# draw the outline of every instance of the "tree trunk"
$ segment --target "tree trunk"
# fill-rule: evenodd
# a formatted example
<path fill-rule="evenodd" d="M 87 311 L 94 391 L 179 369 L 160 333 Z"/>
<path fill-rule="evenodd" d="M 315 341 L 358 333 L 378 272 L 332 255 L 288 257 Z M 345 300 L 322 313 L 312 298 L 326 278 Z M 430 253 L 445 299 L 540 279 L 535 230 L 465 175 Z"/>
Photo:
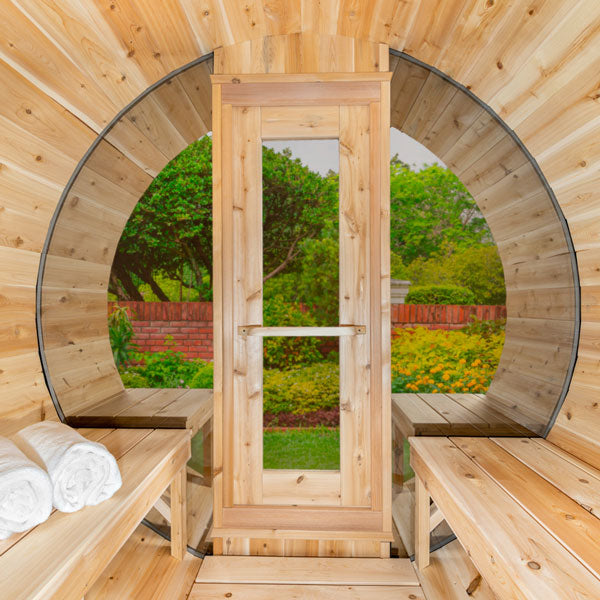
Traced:
<path fill-rule="evenodd" d="M 112 268 L 113 272 L 121 283 L 126 293 L 130 300 L 139 301 L 144 301 L 143 297 L 133 282 L 127 269 L 115 261 Z"/>
<path fill-rule="evenodd" d="M 153 293 L 158 297 L 160 302 L 169 302 L 170 300 L 153 278 L 151 272 L 145 271 L 146 272 L 136 274 L 144 281 L 149 284 Z"/>

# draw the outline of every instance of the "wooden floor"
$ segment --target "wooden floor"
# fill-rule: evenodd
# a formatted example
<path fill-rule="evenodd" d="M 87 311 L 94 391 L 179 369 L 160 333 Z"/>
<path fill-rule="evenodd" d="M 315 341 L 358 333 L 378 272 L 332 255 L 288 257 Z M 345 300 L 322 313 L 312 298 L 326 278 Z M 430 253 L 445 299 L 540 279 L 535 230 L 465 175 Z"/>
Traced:
<path fill-rule="evenodd" d="M 140 525 L 85 596 L 85 600 L 185 600 L 189 594 L 202 560 L 187 553 L 183 561 L 179 561 L 171 556 L 169 543 L 144 525 Z"/>
<path fill-rule="evenodd" d="M 406 559 L 321 558 L 263 557 L 212 557 L 206 558 L 199 572 L 189 598 L 196 600 L 215 600 L 225 598 L 248 600 L 296 599 L 301 600 L 418 600 L 425 600 L 416 574 L 410 561 Z"/>
<path fill-rule="evenodd" d="M 218 600 L 229 598 L 236 600 L 394 600 L 496 600 L 486 583 L 480 577 L 459 543 L 455 541 L 432 554 L 431 564 L 423 573 L 419 573 L 408 559 L 300 559 L 253 557 L 207 557 L 204 561 L 189 554 L 181 563 L 171 557 L 168 542 L 141 524 L 84 598 L 88 600 Z"/>

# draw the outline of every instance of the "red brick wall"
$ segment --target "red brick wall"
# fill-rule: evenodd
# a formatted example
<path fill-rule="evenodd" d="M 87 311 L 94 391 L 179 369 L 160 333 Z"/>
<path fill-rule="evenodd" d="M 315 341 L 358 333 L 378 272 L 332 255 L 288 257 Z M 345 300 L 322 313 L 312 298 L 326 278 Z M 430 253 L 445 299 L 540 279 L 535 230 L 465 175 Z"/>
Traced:
<path fill-rule="evenodd" d="M 109 302 L 109 314 L 113 309 L 115 304 L 129 308 L 135 333 L 134 341 L 138 345 L 141 352 L 153 352 L 164 351 L 167 347 L 164 342 L 167 336 L 172 336 L 174 344 L 170 348 L 185 353 L 188 358 L 200 358 L 204 360 L 212 360 L 213 355 L 212 310 L 212 303 L 208 302 L 197 303 L 189 302 Z"/>
<path fill-rule="evenodd" d="M 174 302 L 163 303 L 157 302 L 118 302 L 119 306 L 125 306 L 129 308 L 135 332 L 134 340 L 142 352 L 155 352 L 165 350 L 165 339 L 170 335 L 173 339 L 172 349 L 185 353 L 188 358 L 200 358 L 204 360 L 212 360 L 213 347 L 212 322 L 212 303 Z M 391 309 L 392 329 L 420 326 L 432 329 L 460 329 L 469 324 L 471 314 L 482 320 L 494 320 L 506 317 L 506 308 L 502 306 L 414 305 L 401 304 L 394 304 Z M 110 302 L 109 314 L 116 303 Z"/>
<path fill-rule="evenodd" d="M 391 312 L 392 329 L 421 326 L 431 329 L 461 329 L 470 323 L 472 315 L 481 320 L 494 320 L 506 318 L 506 307 L 495 305 L 426 305 L 392 304 Z"/>

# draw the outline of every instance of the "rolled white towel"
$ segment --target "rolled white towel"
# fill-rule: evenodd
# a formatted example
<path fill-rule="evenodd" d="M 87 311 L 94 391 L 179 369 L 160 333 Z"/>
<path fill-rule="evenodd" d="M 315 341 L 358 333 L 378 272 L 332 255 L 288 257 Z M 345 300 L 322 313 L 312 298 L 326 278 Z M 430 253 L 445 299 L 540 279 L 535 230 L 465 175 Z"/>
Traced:
<path fill-rule="evenodd" d="M 88 441 L 75 430 L 65 424 L 49 421 L 44 421 L 27 427 L 14 436 L 14 441 L 25 454 L 48 472 L 52 485 L 52 499 L 54 507 L 63 512 L 74 512 L 88 505 L 95 505 L 111 497 L 121 486 L 121 476 L 115 459 L 105 446 L 99 443 Z"/>
<path fill-rule="evenodd" d="M 0 436 L 0 539 L 5 539 L 13 533 L 25 531 L 48 519 L 52 509 L 52 491 L 50 479 L 47 473 L 24 455 L 22 451 L 9 439 Z"/>

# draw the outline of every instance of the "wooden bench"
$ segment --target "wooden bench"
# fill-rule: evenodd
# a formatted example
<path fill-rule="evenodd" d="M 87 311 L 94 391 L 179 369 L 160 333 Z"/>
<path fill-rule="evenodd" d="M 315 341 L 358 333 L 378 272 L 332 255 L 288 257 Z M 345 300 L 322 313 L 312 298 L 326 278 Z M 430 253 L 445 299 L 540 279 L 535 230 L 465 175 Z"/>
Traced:
<path fill-rule="evenodd" d="M 499 599 L 600 599 L 600 472 L 543 439 L 517 438 L 483 438 L 411 437 L 411 465 L 416 474 L 415 555 L 418 570 L 423 571 L 429 563 L 430 499 L 436 504 L 476 567 Z"/>
<path fill-rule="evenodd" d="M 396 485 L 402 486 L 403 480 L 404 450 L 405 440 L 413 436 L 502 436 L 530 437 L 534 435 L 531 431 L 507 417 L 486 403 L 484 395 L 476 394 L 405 393 L 401 394 L 392 394 L 392 411 L 394 442 L 394 459 L 393 480 Z"/>
<path fill-rule="evenodd" d="M 77 414 L 67 416 L 67 423 L 74 427 L 108 427 L 190 429 L 193 435 L 211 419 L 213 407 L 213 393 L 211 389 L 182 389 L 134 388 L 124 390 Z"/>
<path fill-rule="evenodd" d="M 168 486 L 171 488 L 171 554 L 177 558 L 183 558 L 186 548 L 186 463 L 190 456 L 190 432 L 185 430 L 103 429 L 79 430 L 88 439 L 102 442 L 117 459 L 123 481 L 122 487 L 112 498 L 96 506 L 89 506 L 77 512 L 68 514 L 54 511 L 48 520 L 27 532 L 16 534 L 0 542 L 0 594 L 1 598 L 39 600 L 80 600 Z"/>

